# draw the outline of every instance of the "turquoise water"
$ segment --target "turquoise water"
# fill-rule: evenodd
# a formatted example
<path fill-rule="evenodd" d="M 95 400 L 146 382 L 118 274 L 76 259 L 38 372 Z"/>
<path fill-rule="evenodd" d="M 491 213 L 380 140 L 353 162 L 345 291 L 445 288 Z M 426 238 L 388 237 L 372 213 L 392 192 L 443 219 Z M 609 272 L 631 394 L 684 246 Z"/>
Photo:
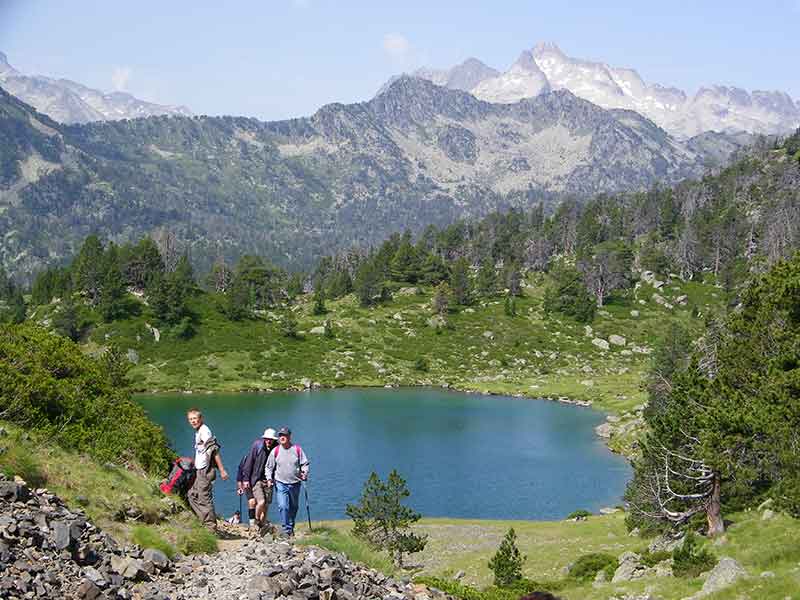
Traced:
<path fill-rule="evenodd" d="M 267 427 L 289 426 L 311 460 L 311 476 L 308 489 L 313 519 L 345 518 L 345 506 L 358 500 L 363 484 L 373 469 L 384 478 L 394 467 L 408 482 L 411 495 L 408 503 L 425 516 L 494 519 L 559 519 L 579 508 L 593 510 L 618 503 L 631 472 L 626 460 L 611 453 L 592 430 L 604 417 L 590 409 L 541 400 L 464 394 L 435 389 L 342 389 L 296 393 L 139 396 L 139 400 L 154 420 L 162 425 L 179 454 L 191 454 L 193 434 L 185 419 L 185 410 L 196 405 L 204 412 L 207 423 L 222 444 L 222 458 L 232 480 L 215 484 L 215 499 L 218 512 L 228 517 L 239 505 L 233 482 L 238 462 L 250 444 Z M 275 517 L 275 506 L 270 508 L 270 518 Z"/>

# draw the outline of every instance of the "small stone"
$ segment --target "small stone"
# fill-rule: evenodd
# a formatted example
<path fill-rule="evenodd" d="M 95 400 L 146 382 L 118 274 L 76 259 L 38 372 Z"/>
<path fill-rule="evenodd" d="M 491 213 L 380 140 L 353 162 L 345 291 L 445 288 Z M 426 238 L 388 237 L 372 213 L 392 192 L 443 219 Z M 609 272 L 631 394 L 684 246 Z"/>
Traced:
<path fill-rule="evenodd" d="M 601 338 L 594 338 L 591 343 L 602 350 L 609 350 L 610 347 L 608 341 L 605 340 Z"/>
<path fill-rule="evenodd" d="M 762 520 L 770 520 L 774 518 L 775 517 L 775 513 L 773 510 L 769 509 L 765 509 L 762 514 Z"/>
<path fill-rule="evenodd" d="M 84 579 L 77 589 L 77 597 L 86 600 L 94 600 L 102 594 L 101 590 L 95 583 L 88 579 Z"/>

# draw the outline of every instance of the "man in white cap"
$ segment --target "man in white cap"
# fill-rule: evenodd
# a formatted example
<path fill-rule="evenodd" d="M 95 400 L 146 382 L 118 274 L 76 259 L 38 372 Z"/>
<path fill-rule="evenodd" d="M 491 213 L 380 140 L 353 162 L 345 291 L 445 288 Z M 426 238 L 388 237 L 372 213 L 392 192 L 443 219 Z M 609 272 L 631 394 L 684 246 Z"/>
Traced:
<path fill-rule="evenodd" d="M 248 514 L 251 527 L 263 528 L 267 523 L 267 515 L 268 505 L 272 502 L 273 489 L 265 484 L 265 467 L 271 450 L 277 443 L 276 431 L 272 428 L 267 428 L 261 437 L 253 442 L 248 452 L 241 460 L 237 475 L 237 493 L 245 495 L 248 499 Z"/>

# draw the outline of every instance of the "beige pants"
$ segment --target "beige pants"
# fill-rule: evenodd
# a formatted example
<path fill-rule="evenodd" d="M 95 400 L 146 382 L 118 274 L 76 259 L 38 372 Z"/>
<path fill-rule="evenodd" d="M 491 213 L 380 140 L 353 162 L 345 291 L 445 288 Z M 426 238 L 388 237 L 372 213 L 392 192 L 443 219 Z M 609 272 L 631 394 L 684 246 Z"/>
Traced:
<path fill-rule="evenodd" d="M 192 509 L 197 516 L 206 527 L 213 529 L 216 527 L 216 516 L 213 501 L 213 482 L 216 477 L 216 471 L 212 468 L 202 469 L 197 471 L 195 480 L 187 495 L 187 498 Z"/>

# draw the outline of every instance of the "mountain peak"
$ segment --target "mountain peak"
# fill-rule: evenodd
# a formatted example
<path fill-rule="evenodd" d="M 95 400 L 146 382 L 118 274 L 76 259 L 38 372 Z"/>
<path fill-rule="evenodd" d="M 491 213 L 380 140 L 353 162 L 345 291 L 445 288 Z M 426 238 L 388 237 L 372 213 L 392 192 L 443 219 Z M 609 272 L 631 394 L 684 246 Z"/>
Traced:
<path fill-rule="evenodd" d="M 538 56 L 547 54 L 551 54 L 558 55 L 562 57 L 567 57 L 560 48 L 555 42 L 538 42 L 534 47 L 532 51 L 533 56 Z"/>
<path fill-rule="evenodd" d="M 705 131 L 740 131 L 765 134 L 779 134 L 792 131 L 800 125 L 800 104 L 783 92 L 749 91 L 732 86 L 712 85 L 700 88 L 692 98 L 678 88 L 645 82 L 634 68 L 623 68 L 567 56 L 555 42 L 539 42 L 532 49 L 523 51 L 509 69 L 502 73 L 487 74 L 476 83 L 471 80 L 461 80 L 456 86 L 448 76 L 463 65 L 485 65 L 475 59 L 469 59 L 454 69 L 436 71 L 437 77 L 420 69 L 417 74 L 439 85 L 464 90 L 487 102 L 507 104 L 534 97 L 549 90 L 566 89 L 581 98 L 607 109 L 622 109 L 635 111 L 677 136 L 689 138 Z"/>
<path fill-rule="evenodd" d="M 536 63 L 533 52 L 530 50 L 524 50 L 512 66 L 512 68 L 516 67 L 523 70 L 537 73 L 541 73 L 541 70 Z"/>

